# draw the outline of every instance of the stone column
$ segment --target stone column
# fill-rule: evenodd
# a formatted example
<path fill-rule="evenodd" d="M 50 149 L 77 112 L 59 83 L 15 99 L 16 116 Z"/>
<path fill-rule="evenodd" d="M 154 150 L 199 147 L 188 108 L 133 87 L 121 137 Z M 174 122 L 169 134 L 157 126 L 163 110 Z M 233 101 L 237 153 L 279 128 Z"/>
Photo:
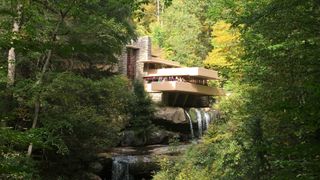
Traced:
<path fill-rule="evenodd" d="M 127 50 L 126 45 L 122 50 L 122 52 L 118 59 L 119 59 L 118 65 L 119 69 L 118 69 L 120 73 L 126 76 L 127 76 Z"/>
<path fill-rule="evenodd" d="M 140 62 L 143 61 L 145 61 L 151 59 L 152 55 L 151 54 L 151 41 L 150 37 L 146 36 L 142 37 L 140 37 L 135 43 L 134 41 L 134 45 L 138 47 L 139 49 L 138 56 L 136 64 L 136 79 L 141 80 L 142 80 L 143 74 L 144 63 Z"/>

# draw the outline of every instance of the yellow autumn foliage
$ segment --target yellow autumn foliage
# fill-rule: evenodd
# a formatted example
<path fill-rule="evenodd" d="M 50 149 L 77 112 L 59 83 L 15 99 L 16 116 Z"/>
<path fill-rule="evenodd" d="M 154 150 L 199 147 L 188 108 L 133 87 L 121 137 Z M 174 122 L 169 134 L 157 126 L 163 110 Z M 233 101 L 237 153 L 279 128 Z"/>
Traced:
<path fill-rule="evenodd" d="M 241 52 L 241 49 L 239 43 L 239 38 L 240 34 L 236 30 L 231 28 L 231 25 L 223 21 L 219 21 L 213 25 L 212 30 L 212 44 L 214 48 L 208 55 L 204 63 L 207 67 L 213 67 L 217 69 L 218 70 L 225 68 L 232 68 L 232 65 L 234 62 L 239 56 Z"/>

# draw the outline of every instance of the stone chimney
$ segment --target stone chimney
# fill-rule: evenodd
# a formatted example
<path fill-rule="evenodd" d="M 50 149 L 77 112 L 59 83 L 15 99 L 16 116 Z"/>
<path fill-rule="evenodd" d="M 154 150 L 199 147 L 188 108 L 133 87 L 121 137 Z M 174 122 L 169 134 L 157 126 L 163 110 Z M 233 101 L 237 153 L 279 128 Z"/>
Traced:
<path fill-rule="evenodd" d="M 142 36 L 144 37 L 139 37 L 137 41 L 133 43 L 133 45 L 141 49 L 139 49 L 138 61 L 144 61 L 150 59 L 151 59 L 151 38 L 148 36 Z"/>
<path fill-rule="evenodd" d="M 136 64 L 136 79 L 142 79 L 143 75 L 144 62 L 143 64 L 141 61 L 145 61 L 151 59 L 152 56 L 151 51 L 151 38 L 148 36 L 142 36 L 144 37 L 139 37 L 137 41 L 133 43 L 133 45 L 139 48 L 138 56 Z"/>
<path fill-rule="evenodd" d="M 119 57 L 119 65 L 118 63 L 119 68 L 119 72 L 120 72 L 125 75 L 129 75 L 127 74 L 128 56 L 128 48 L 130 49 L 135 48 L 133 49 L 137 49 L 137 53 L 134 58 L 136 62 L 135 63 L 135 79 L 137 79 L 142 80 L 143 74 L 144 63 L 140 62 L 143 61 L 145 61 L 149 59 L 151 59 L 151 38 L 147 36 L 142 36 L 144 37 L 139 37 L 136 41 L 132 41 L 129 45 L 123 48 L 122 53 Z M 129 47 L 132 46 L 131 48 Z"/>

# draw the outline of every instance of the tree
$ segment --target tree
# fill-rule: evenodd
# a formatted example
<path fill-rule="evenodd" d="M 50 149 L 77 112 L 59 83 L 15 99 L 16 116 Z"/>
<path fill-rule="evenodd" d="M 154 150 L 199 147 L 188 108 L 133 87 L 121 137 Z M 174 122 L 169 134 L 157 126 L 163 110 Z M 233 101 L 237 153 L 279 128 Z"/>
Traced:
<path fill-rule="evenodd" d="M 171 177 L 176 180 L 180 177 L 189 177 L 193 179 L 200 177 L 210 177 L 214 179 L 317 179 L 319 175 L 319 116 L 319 77 L 319 36 L 318 32 L 320 7 L 318 1 L 309 0 L 305 1 L 291 0 L 286 1 L 274 0 L 248 1 L 216 0 L 210 2 L 212 6 L 210 10 L 212 20 L 217 21 L 222 19 L 229 23 L 240 32 L 240 44 L 243 51 L 234 65 L 235 71 L 229 71 L 232 82 L 232 95 L 226 98 L 219 106 L 224 115 L 209 131 L 203 143 L 192 148 L 185 158 L 159 173 L 163 177 Z M 203 170 L 199 175 L 192 171 L 187 171 L 188 167 L 192 167 L 198 170 Z"/>
<path fill-rule="evenodd" d="M 202 60 L 206 55 L 210 47 L 210 43 L 208 43 L 207 38 L 210 34 L 209 29 L 205 20 L 206 2 L 200 0 L 195 3 L 194 1 L 188 1 L 176 0 L 178 1 L 173 1 L 171 6 L 167 8 L 163 16 L 163 26 L 160 31 L 155 31 L 155 37 L 161 38 L 163 39 L 156 39 L 156 42 L 160 42 L 161 47 L 165 50 L 167 58 L 181 63 L 187 65 L 198 65 L 202 63 Z M 163 33 L 163 35 L 157 35 L 158 32 Z"/>
<path fill-rule="evenodd" d="M 211 22 L 207 21 L 206 11 L 208 7 L 208 2 L 200 0 L 195 2 L 187 0 L 177 0 L 172 2 L 171 6 L 166 9 L 163 15 L 163 26 L 158 27 L 157 25 L 153 27 L 154 31 L 153 36 L 155 40 L 164 50 L 168 59 L 174 60 L 186 65 L 198 65 L 202 64 L 202 60 L 207 54 L 207 53 L 211 47 L 208 37 L 210 36 L 210 23 Z"/>
<path fill-rule="evenodd" d="M 140 35 L 151 35 L 153 31 L 153 29 L 152 31 L 153 26 L 162 26 L 163 24 L 163 17 L 162 19 L 163 14 L 168 7 L 172 4 L 172 0 L 152 0 L 142 5 L 142 7 L 136 10 L 134 14 L 135 19 L 134 17 L 135 24 L 137 27 L 137 33 Z"/>
<path fill-rule="evenodd" d="M 152 125 L 152 121 L 154 117 L 154 112 L 155 110 L 153 106 L 152 102 L 150 98 L 146 93 L 144 89 L 144 85 L 140 82 L 138 81 L 134 81 L 133 85 L 134 95 L 130 101 L 128 109 L 129 117 L 128 129 L 132 129 L 137 132 L 138 136 L 139 136 L 144 139 L 145 142 L 153 127 Z"/>
<path fill-rule="evenodd" d="M 8 87 L 13 86 L 13 85 L 15 81 L 16 58 L 14 57 L 16 56 L 15 49 L 14 47 L 11 47 L 8 53 L 8 76 L 7 85 Z M 21 25 L 21 21 L 22 9 L 23 5 L 17 2 L 16 13 L 17 14 L 13 21 L 13 25 L 12 34 L 13 32 L 11 44 L 14 45 L 14 40 L 17 39 L 17 33 L 19 33 L 19 30 Z"/>
<path fill-rule="evenodd" d="M 105 80 L 101 79 L 114 73 L 110 70 L 115 63 L 125 44 L 134 37 L 132 25 L 130 21 L 131 13 L 139 6 L 140 2 L 131 0 L 82 2 L 76 1 L 27 1 L 16 1 L 23 4 L 18 38 L 14 38 L 15 57 L 17 59 L 14 84 L 11 88 L 13 97 L 9 104 L 1 102 L 1 106 L 13 105 L 11 110 L 1 109 L 1 121 L 7 126 L 0 129 L 0 141 L 4 143 L 0 147 L 1 159 L 1 178 L 30 179 L 45 175 L 45 170 L 58 168 L 54 164 L 68 164 L 68 168 L 62 169 L 56 169 L 56 177 L 60 176 L 73 177 L 74 174 L 67 173 L 68 169 L 76 170 L 73 163 L 88 162 L 88 156 L 80 157 L 83 152 L 90 152 L 95 153 L 98 147 L 104 146 L 108 147 L 117 143 L 117 134 L 126 124 L 126 115 L 122 108 L 124 103 L 113 87 L 127 89 L 127 82 L 120 78 Z M 1 50 L 8 52 L 12 45 L 12 20 L 16 15 L 16 9 L 5 3 L 0 5 L 5 16 L 1 16 L 0 37 Z M 8 63 L 1 61 L 1 75 L 4 71 L 8 72 Z M 0 95 L 5 96 L 6 88 L 1 78 L 1 88 Z M 13 161 L 16 165 L 19 161 L 24 168 L 12 166 Z M 26 148 L 29 144 L 28 152 L 29 158 L 25 158 Z M 42 163 L 51 165 L 40 169 Z M 1 57 L 8 57 L 8 53 L 1 53 Z M 36 157 L 46 157 L 48 160 L 40 160 Z M 87 87 L 92 87 L 86 92 L 81 92 Z M 110 110 L 118 115 L 110 116 Z M 102 128 L 100 130 L 94 129 L 97 125 Z M 70 157 L 74 157 L 74 161 L 68 161 Z M 79 139 L 83 139 L 83 144 L 79 143 Z M 77 133 L 76 128 L 82 128 Z M 119 85 L 111 85 L 109 81 L 113 83 Z M 97 103 L 93 100 L 99 101 L 103 104 Z M 69 87 L 73 92 L 67 91 Z M 91 98 L 93 99 L 83 99 L 83 97 Z M 82 149 L 75 148 L 80 145 Z"/>
<path fill-rule="evenodd" d="M 235 29 L 231 29 L 231 24 L 227 23 L 224 21 L 218 21 L 213 25 L 212 30 L 212 46 L 214 47 L 211 52 L 209 52 L 204 62 L 205 67 L 217 70 L 220 74 L 226 81 L 230 79 L 230 75 L 235 75 L 231 73 L 236 70 L 234 66 L 238 61 L 239 63 L 239 58 L 243 50 L 241 49 L 240 42 L 239 32 Z"/>

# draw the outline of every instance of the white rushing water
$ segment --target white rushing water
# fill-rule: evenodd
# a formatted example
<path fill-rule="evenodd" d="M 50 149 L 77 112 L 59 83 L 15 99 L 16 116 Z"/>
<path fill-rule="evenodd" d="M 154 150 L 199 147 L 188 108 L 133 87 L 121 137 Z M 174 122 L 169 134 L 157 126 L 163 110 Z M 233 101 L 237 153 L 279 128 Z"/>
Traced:
<path fill-rule="evenodd" d="M 198 134 L 199 138 L 202 137 L 203 133 L 203 124 L 201 112 L 199 109 L 195 109 L 197 118 L 198 126 Z"/>
<path fill-rule="evenodd" d="M 129 167 L 130 169 L 130 163 L 132 163 L 136 161 L 136 158 L 133 156 L 117 156 L 112 158 L 112 180 L 131 180 L 134 178 L 130 178 Z"/>
<path fill-rule="evenodd" d="M 211 121 L 211 118 L 209 113 L 208 112 L 204 112 L 205 125 L 205 129 L 207 130 Z"/>
<path fill-rule="evenodd" d="M 143 156 L 136 156 L 128 155 L 125 155 L 121 156 L 116 156 L 112 157 L 112 180 L 134 180 L 134 178 L 132 174 L 130 174 L 130 166 L 133 166 L 138 163 L 150 163 L 151 161 L 151 159 L 147 157 Z"/>
<path fill-rule="evenodd" d="M 184 110 L 187 117 L 189 121 L 190 126 L 191 138 L 192 139 L 194 139 L 194 134 L 192 120 L 190 115 L 187 110 Z"/>

